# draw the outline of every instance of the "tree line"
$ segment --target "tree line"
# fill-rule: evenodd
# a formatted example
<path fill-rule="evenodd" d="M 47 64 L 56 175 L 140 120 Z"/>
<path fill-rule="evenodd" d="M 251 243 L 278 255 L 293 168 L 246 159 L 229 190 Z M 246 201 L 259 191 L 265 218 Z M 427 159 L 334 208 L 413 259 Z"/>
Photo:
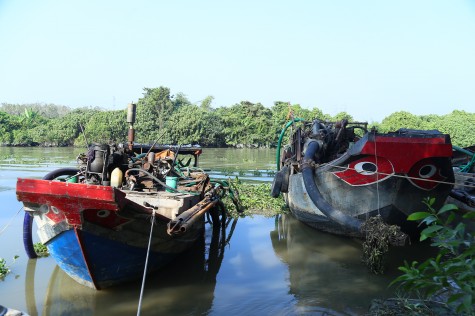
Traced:
<path fill-rule="evenodd" d="M 282 128 L 291 116 L 311 120 L 317 118 L 321 120 L 336 121 L 343 119 L 353 120 L 352 116 L 344 111 L 333 116 L 324 113 L 318 108 L 306 109 L 297 104 L 278 101 L 269 109 L 260 103 L 241 102 L 228 107 L 212 108 L 213 97 L 209 96 L 198 104 L 190 102 L 182 92 L 172 96 L 168 87 L 144 88 L 143 96 L 138 100 L 135 128 L 136 141 L 142 143 L 181 144 L 199 144 L 205 147 L 274 147 Z M 9 104 L 3 103 L 0 107 L 0 145 L 8 146 L 85 146 L 87 140 L 101 143 L 127 141 L 126 105 L 123 110 L 108 111 L 98 108 L 85 107 L 76 109 L 52 104 Z M 427 115 L 419 116 L 403 111 L 393 113 L 379 122 L 371 122 L 370 127 L 375 126 L 379 132 L 395 131 L 400 128 L 435 130 L 450 134 L 453 144 L 462 147 L 475 145 L 475 113 L 455 110 L 451 113 L 446 115 Z"/>

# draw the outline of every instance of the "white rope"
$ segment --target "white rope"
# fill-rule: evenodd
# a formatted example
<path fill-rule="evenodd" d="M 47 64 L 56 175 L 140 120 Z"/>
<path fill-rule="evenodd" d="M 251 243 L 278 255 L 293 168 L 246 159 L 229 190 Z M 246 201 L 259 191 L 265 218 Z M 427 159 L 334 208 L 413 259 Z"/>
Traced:
<path fill-rule="evenodd" d="M 374 130 L 373 134 L 374 138 L 374 151 L 376 166 L 376 182 L 377 200 L 377 205 L 378 215 L 380 215 L 380 201 L 379 184 L 379 180 L 378 163 L 377 148 L 376 133 Z"/>
<path fill-rule="evenodd" d="M 147 269 L 149 256 L 151 244 L 153 229 L 155 218 L 156 211 L 154 209 L 152 214 L 151 221 L 151 227 L 148 245 L 146 257 L 144 270 L 141 288 L 137 313 L 137 316 L 140 316 L 142 301 L 144 289 L 144 286 L 146 278 Z"/>
<path fill-rule="evenodd" d="M 2 235 L 5 230 L 10 226 L 13 221 L 23 208 L 22 206 L 17 212 L 10 220 L 0 231 L 0 235 Z"/>
<path fill-rule="evenodd" d="M 428 182 L 432 182 L 436 183 L 441 184 L 455 185 L 456 183 L 452 182 L 435 180 L 421 178 L 417 177 L 413 177 L 406 175 L 401 175 L 389 173 L 380 172 L 376 172 L 380 175 L 388 176 L 392 177 L 403 178 Z M 324 164 L 328 165 L 334 168 L 345 170 L 356 170 L 355 168 L 351 168 L 347 166 L 343 166 L 333 165 L 329 163 Z M 463 184 L 464 185 L 459 185 L 461 186 L 471 188 L 475 188 L 475 185 L 471 185 Z M 326 172 L 330 172 L 332 171 L 328 171 Z"/>

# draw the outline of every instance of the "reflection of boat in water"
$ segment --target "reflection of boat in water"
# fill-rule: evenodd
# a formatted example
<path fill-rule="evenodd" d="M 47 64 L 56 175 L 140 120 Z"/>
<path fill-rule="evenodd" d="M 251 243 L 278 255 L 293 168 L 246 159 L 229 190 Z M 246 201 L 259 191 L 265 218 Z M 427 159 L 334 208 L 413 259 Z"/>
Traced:
<path fill-rule="evenodd" d="M 277 150 L 280 155 L 280 145 L 286 129 L 291 126 L 296 126 L 289 143 L 283 150 L 277 166 L 278 171 L 275 176 L 271 194 L 276 198 L 282 192 L 293 214 L 301 221 L 317 229 L 337 234 L 353 236 L 365 236 L 362 230 L 363 220 L 379 214 L 386 223 L 399 225 L 404 232 L 411 232 L 415 224 L 407 221 L 407 216 L 413 212 L 426 209 L 423 200 L 428 197 L 436 198 L 436 208 L 441 206 L 451 191 L 454 178 L 451 162 L 452 148 L 450 137 L 435 130 L 429 131 L 401 129 L 395 132 L 383 133 L 367 130 L 367 123 L 351 123 L 346 120 L 334 123 L 317 120 L 306 122 L 296 119 L 287 124 L 281 134 Z"/>
<path fill-rule="evenodd" d="M 31 217 L 35 217 L 41 242 L 46 245 L 51 255 L 62 269 L 76 281 L 92 288 L 100 289 L 142 277 L 147 257 L 147 271 L 154 271 L 171 262 L 177 255 L 194 246 L 204 227 L 204 214 L 209 211 L 219 216 L 219 209 L 215 207 L 224 193 L 226 184 L 222 181 L 214 181 L 201 169 L 197 167 L 202 148 L 194 146 L 168 146 L 140 145 L 134 143 L 135 105 L 130 105 L 127 121 L 130 125 L 128 143 L 91 145 L 87 153 L 78 157 L 78 168 L 59 169 L 48 174 L 42 179 L 18 178 L 16 190 L 17 198 L 25 205 L 25 247 L 30 257 L 35 257 L 31 239 Z"/>
<path fill-rule="evenodd" d="M 228 219 L 212 228 L 208 227 L 198 240 L 195 247 L 179 255 L 178 260 L 148 276 L 146 286 L 146 290 L 141 309 L 142 314 L 163 314 L 178 315 L 187 314 L 191 315 L 206 314 L 212 306 L 217 275 L 220 269 L 226 246 L 230 241 L 238 219 Z M 141 286 L 140 282 L 131 282 L 113 287 L 100 292 L 92 290 L 77 283 L 64 272 L 56 266 L 50 277 L 47 290 L 45 294 L 42 315 L 129 315 L 137 313 L 138 294 Z M 24 289 L 28 288 L 26 296 L 29 301 L 28 312 L 32 315 L 38 314 L 35 302 L 34 286 L 28 286 Z M 30 277 L 26 282 L 33 282 L 35 265 L 29 265 L 27 273 Z"/>
<path fill-rule="evenodd" d="M 388 269 L 388 275 L 372 275 L 361 261 L 362 254 L 360 241 L 330 234 L 315 230 L 298 221 L 290 213 L 276 217 L 276 228 L 271 233 L 272 245 L 277 256 L 288 266 L 290 287 L 289 291 L 294 295 L 297 301 L 297 309 L 300 305 L 302 313 L 321 313 L 327 315 L 340 315 L 339 313 L 347 315 L 357 315 L 366 314 L 372 298 L 386 298 L 393 295 L 393 289 L 388 289 L 388 285 L 397 273 L 397 265 L 402 263 L 402 258 L 410 256 L 427 254 L 424 248 L 401 247 L 391 249 L 390 257 L 391 265 Z"/>

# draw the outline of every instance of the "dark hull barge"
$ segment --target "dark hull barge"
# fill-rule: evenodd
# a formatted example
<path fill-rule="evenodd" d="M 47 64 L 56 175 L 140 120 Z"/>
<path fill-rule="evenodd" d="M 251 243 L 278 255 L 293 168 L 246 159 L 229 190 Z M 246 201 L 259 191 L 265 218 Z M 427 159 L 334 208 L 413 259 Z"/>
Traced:
<path fill-rule="evenodd" d="M 277 197 L 282 193 L 289 208 L 297 219 L 319 230 L 347 236 L 363 237 L 362 224 L 370 217 L 380 215 L 385 223 L 400 226 L 402 231 L 410 234 L 414 233 L 415 224 L 406 220 L 411 213 L 427 209 L 422 200 L 429 197 L 437 199 L 435 208 L 443 204 L 453 187 L 454 175 L 451 164 L 452 148 L 450 137 L 437 131 L 404 130 L 388 133 L 379 133 L 374 130 L 367 131 L 367 123 L 350 123 L 345 120 L 333 123 L 319 121 L 307 122 L 296 118 L 286 125 L 279 140 L 277 159 L 277 172 L 273 182 L 271 195 Z M 280 150 L 282 138 L 289 127 L 294 127 L 289 144 Z"/>
<path fill-rule="evenodd" d="M 18 200 L 22 201 L 25 207 L 24 236 L 25 249 L 30 258 L 36 257 L 31 238 L 32 218 L 36 221 L 41 242 L 46 245 L 59 267 L 76 281 L 92 288 L 100 289 L 141 277 L 148 261 L 148 272 L 156 270 L 172 261 L 181 253 L 194 246 L 197 239 L 204 234 L 204 214 L 211 211 L 213 217 L 219 216 L 216 206 L 225 189 L 222 184 L 211 181 L 207 174 L 197 167 L 201 148 L 193 146 L 159 146 L 134 144 L 133 123 L 135 119 L 135 105 L 130 105 L 128 121 L 131 125 L 129 132 L 129 142 L 117 145 L 102 144 L 90 145 L 88 153 L 78 156 L 78 168 L 59 169 L 48 174 L 42 179 L 18 179 L 16 190 Z"/>

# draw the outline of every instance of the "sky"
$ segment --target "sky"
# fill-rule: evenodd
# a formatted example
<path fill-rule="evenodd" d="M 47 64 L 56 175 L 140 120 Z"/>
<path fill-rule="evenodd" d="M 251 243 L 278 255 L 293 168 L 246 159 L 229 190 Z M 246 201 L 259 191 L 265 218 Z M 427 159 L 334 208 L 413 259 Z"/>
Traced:
<path fill-rule="evenodd" d="M 475 113 L 475 0 L 401 0 L 397 1 L 335 0 L 330 1 L 310 0 L 283 1 L 279 0 L 200 1 L 182 0 L 168 1 L 70 0 L 0 0 L 0 103 L 51 103 L 73 107 L 91 106 L 119 110 L 143 96 L 143 88 L 168 87 L 172 94 L 183 93 L 192 103 L 198 103 L 209 95 L 214 96 L 213 107 L 231 106 L 242 101 L 248 101 L 270 107 L 277 101 L 291 102 L 310 109 L 316 107 L 331 115 L 344 111 L 361 121 L 376 122 L 397 111 L 407 111 L 416 115 L 434 114 L 443 115 L 458 109 Z"/>

